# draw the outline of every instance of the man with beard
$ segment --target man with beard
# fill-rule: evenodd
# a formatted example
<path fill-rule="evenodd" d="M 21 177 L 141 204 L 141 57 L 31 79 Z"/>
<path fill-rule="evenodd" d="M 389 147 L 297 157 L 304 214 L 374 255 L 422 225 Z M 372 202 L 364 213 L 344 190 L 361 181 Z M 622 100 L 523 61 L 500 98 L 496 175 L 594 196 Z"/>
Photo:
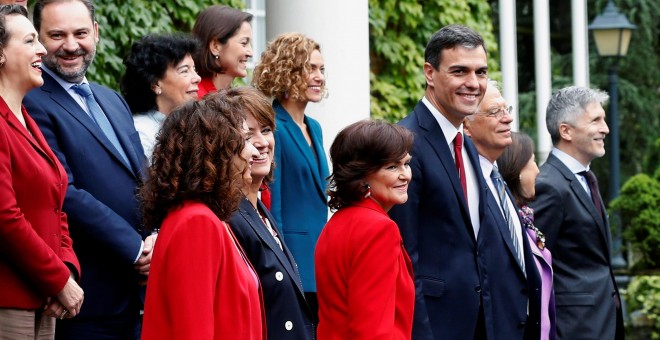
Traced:
<path fill-rule="evenodd" d="M 140 332 L 140 310 L 142 306 L 140 283 L 148 274 L 155 235 L 143 239 L 136 189 L 141 182 L 141 170 L 145 163 L 142 147 L 127 105 L 120 95 L 110 89 L 87 81 L 85 74 L 95 55 L 98 39 L 98 25 L 94 18 L 94 8 L 91 0 L 38 0 L 34 9 L 34 23 L 41 41 L 49 53 L 43 57 L 44 85 L 31 91 L 25 98 L 24 104 L 40 127 L 49 144 L 68 173 L 69 181 L 63 209 L 68 215 L 70 232 L 81 266 L 81 285 L 85 291 L 85 306 L 76 318 L 57 321 L 56 339 L 138 339 Z"/>

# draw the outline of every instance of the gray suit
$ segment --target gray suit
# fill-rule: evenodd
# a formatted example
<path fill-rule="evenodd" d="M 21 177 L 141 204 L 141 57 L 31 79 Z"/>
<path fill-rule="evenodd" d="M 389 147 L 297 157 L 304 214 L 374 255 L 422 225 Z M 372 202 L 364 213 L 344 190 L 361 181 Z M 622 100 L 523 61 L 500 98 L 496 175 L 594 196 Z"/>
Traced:
<path fill-rule="evenodd" d="M 536 199 L 530 206 L 535 209 L 535 224 L 546 236 L 546 245 L 553 254 L 554 282 L 556 302 L 557 335 L 559 339 L 617 339 L 622 338 L 621 308 L 617 308 L 618 292 L 610 263 L 610 252 L 611 238 L 608 218 L 598 213 L 589 195 L 569 168 L 551 153 L 536 180 Z M 597 195 L 603 207 L 602 198 Z"/>

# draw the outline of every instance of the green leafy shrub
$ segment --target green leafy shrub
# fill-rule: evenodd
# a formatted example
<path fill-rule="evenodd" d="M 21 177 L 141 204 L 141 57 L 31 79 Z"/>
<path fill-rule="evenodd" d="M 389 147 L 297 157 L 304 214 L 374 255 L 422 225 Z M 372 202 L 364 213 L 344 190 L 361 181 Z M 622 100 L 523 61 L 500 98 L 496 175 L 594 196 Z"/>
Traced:
<path fill-rule="evenodd" d="M 635 327 L 646 327 L 650 328 L 650 339 L 660 339 L 660 276 L 636 276 L 631 280 L 626 293 L 626 298 L 628 310 L 632 318 L 632 325 Z M 645 335 L 646 339 L 649 336 Z"/>
<path fill-rule="evenodd" d="M 646 174 L 637 174 L 629 179 L 623 186 L 619 197 L 611 203 L 611 209 L 620 213 L 624 240 L 630 244 L 634 253 L 639 258 L 634 260 L 633 269 L 641 270 L 660 267 L 660 182 L 657 178 L 653 178 Z"/>

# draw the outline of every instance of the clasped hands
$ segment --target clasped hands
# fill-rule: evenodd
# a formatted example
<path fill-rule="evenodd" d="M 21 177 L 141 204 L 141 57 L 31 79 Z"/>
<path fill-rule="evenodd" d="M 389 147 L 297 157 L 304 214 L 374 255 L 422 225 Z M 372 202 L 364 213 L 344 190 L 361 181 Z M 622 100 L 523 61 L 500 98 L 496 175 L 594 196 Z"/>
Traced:
<path fill-rule="evenodd" d="M 81 287 L 77 284 L 72 275 L 71 275 L 64 287 L 56 296 L 50 298 L 44 308 L 44 314 L 51 317 L 62 319 L 75 317 L 80 311 L 84 298 L 84 293 Z"/>

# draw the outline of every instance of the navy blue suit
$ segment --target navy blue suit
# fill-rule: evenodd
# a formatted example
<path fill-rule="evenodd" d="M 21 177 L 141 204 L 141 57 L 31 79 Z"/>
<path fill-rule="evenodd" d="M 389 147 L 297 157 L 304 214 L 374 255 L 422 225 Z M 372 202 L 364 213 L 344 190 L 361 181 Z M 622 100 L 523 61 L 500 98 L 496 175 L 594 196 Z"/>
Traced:
<path fill-rule="evenodd" d="M 253 206 L 247 199 L 242 199 L 239 208 L 231 217 L 229 223 L 235 235 L 260 278 L 263 290 L 268 335 L 268 339 L 313 339 L 314 331 L 314 325 L 312 313 L 305 299 L 302 285 L 294 258 L 281 237 L 282 249 L 278 245 Z M 279 230 L 272 216 L 260 200 L 257 205 L 260 212 L 266 218 L 279 236 Z"/>
<path fill-rule="evenodd" d="M 139 278 L 134 263 L 139 253 L 143 237 L 140 233 L 141 217 L 135 190 L 141 182 L 140 172 L 145 164 L 144 153 L 127 104 L 116 92 L 96 84 L 90 84 L 94 97 L 108 118 L 131 164 L 127 165 L 94 121 L 52 76 L 43 72 L 44 85 L 28 93 L 24 100 L 25 106 L 39 126 L 51 148 L 67 171 L 69 182 L 63 208 L 68 217 L 70 231 L 81 266 L 81 285 L 85 292 L 85 300 L 79 315 L 58 325 L 58 336 L 70 326 L 75 327 L 76 322 L 113 319 L 138 315 L 141 304 Z M 75 331 L 76 337 L 85 338 L 84 331 Z"/>
<path fill-rule="evenodd" d="M 276 221 L 281 228 L 286 242 L 297 262 L 305 292 L 316 292 L 314 269 L 314 250 L 319 236 L 327 220 L 328 211 L 326 190 L 328 173 L 326 156 L 323 146 L 322 132 L 320 124 L 312 118 L 305 116 L 305 120 L 312 143 L 311 148 L 307 143 L 301 130 L 289 114 L 279 102 L 275 101 L 273 105 L 276 114 L 275 149 L 275 161 L 274 180 L 270 185 L 272 197 L 271 211 Z"/>
<path fill-rule="evenodd" d="M 398 123 L 414 132 L 415 138 L 412 151 L 411 167 L 413 176 L 408 190 L 409 200 L 403 205 L 393 207 L 389 214 L 398 224 L 407 250 L 413 263 L 416 288 L 416 300 L 412 339 L 472 339 L 481 313 L 483 314 L 483 327 L 489 339 L 522 339 L 527 315 L 527 282 L 513 255 L 502 240 L 501 229 L 507 227 L 482 175 L 476 148 L 469 138 L 465 138 L 464 146 L 474 170 L 479 190 L 479 209 L 480 227 L 479 236 L 475 239 L 473 228 L 453 157 L 439 124 L 421 100 L 411 114 Z"/>

